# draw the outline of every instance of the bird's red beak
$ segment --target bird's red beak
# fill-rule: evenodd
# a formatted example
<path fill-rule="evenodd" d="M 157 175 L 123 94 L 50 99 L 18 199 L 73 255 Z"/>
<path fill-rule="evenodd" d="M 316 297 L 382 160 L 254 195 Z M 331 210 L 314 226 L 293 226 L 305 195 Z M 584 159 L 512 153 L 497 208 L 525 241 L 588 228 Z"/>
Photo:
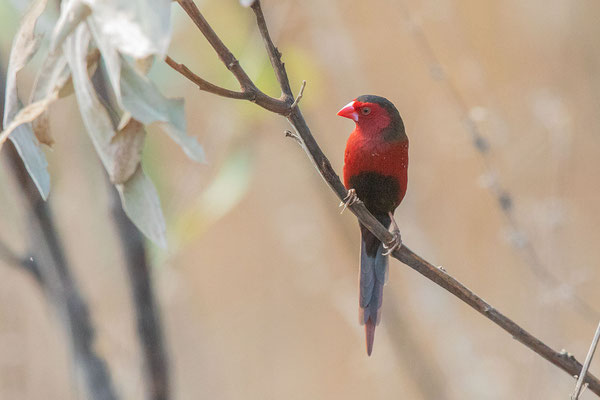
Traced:
<path fill-rule="evenodd" d="M 339 116 L 345 117 L 353 120 L 358 123 L 358 112 L 355 110 L 354 105 L 355 101 L 352 101 L 342 108 L 337 114 Z"/>

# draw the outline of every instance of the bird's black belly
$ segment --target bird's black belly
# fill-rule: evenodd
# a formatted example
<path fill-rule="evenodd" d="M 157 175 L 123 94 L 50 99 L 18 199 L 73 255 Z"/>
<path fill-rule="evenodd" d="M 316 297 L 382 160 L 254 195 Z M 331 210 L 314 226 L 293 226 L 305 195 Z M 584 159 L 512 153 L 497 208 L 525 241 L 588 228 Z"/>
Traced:
<path fill-rule="evenodd" d="M 349 182 L 351 188 L 354 188 L 359 199 L 364 202 L 367 209 L 373 214 L 377 216 L 382 215 L 387 215 L 388 212 L 393 212 L 397 206 L 400 192 L 400 185 L 397 179 L 392 176 L 387 176 L 376 172 L 368 171 L 350 177 Z"/>

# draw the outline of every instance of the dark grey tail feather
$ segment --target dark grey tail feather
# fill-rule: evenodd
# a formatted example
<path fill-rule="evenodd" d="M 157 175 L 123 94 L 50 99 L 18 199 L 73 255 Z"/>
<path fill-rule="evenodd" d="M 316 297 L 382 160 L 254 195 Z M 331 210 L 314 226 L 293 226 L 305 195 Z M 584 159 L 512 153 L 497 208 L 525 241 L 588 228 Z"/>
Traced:
<path fill-rule="evenodd" d="M 374 257 L 367 255 L 365 250 L 365 246 L 361 246 L 361 260 L 359 281 L 360 297 L 359 301 L 360 309 L 360 324 L 365 324 L 370 317 L 376 325 L 379 323 L 382 303 L 383 299 L 383 289 L 387 279 L 388 271 L 388 257 L 382 254 L 384 250 L 382 245 L 380 244 Z"/>
<path fill-rule="evenodd" d="M 367 351 L 370 356 L 374 338 L 375 327 L 380 321 L 382 301 L 383 301 L 383 287 L 387 280 L 388 270 L 388 257 L 383 255 L 384 250 L 381 242 L 367 229 L 361 225 L 361 252 L 360 263 L 359 286 L 360 297 L 359 298 L 359 321 L 361 325 L 366 324 Z M 389 227 L 391 221 L 387 215 L 377 217 L 386 227 Z"/>

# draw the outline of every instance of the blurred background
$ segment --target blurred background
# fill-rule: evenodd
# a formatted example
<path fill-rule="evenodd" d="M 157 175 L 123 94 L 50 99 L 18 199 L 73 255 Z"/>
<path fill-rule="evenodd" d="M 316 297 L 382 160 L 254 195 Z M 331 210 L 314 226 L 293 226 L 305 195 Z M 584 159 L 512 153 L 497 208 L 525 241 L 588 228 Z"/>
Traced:
<path fill-rule="evenodd" d="M 295 92 L 304 78 L 308 82 L 301 105 L 313 133 L 336 169 L 341 173 L 345 143 L 353 124 L 335 115 L 339 108 L 362 93 L 379 94 L 392 100 L 402 114 L 410 140 L 409 190 L 396 215 L 406 245 L 453 276 L 551 347 L 568 350 L 583 362 L 600 315 L 598 244 L 600 237 L 600 74 L 600 4 L 596 1 L 540 1 L 379 0 L 370 2 L 263 0 L 263 8 L 275 42 L 282 53 Z M 357 316 L 358 226 L 352 213 L 339 214 L 338 202 L 294 141 L 283 137 L 288 122 L 251 104 L 205 94 L 158 60 L 150 75 L 168 96 L 185 98 L 189 129 L 205 147 L 209 165 L 193 164 L 159 128 L 151 128 L 144 152 L 144 167 L 158 188 L 168 225 L 169 250 L 148 246 L 170 363 L 174 399 L 336 399 L 566 399 L 576 382 L 451 295 L 394 259 L 372 357 L 365 356 L 364 333 Z M 51 123 L 56 145 L 46 151 L 52 182 L 50 202 L 76 278 L 89 305 L 97 335 L 95 347 L 108 363 L 118 392 L 123 399 L 143 399 L 145 391 L 141 357 L 128 282 L 116 231 L 110 220 L 110 197 L 101 166 L 71 96 L 52 107 Z M 0 262 L 0 399 L 84 399 L 69 353 L 70 347 L 57 313 L 33 279 L 19 268 Z M 276 97 L 279 92 L 251 12 L 234 0 L 197 2 L 203 13 L 260 88 Z M 175 30 L 169 55 L 212 82 L 236 89 L 235 81 L 184 13 L 173 4 Z M 0 170 L 0 240 L 18 250 L 25 250 L 26 216 L 11 171 L 4 162 Z M 0 4 L 0 59 L 5 70 L 11 42 L 26 2 L 5 1 Z M 20 87 L 25 99 L 40 62 L 35 62 L 21 74 Z M 589 370 L 600 375 L 599 356 Z"/>

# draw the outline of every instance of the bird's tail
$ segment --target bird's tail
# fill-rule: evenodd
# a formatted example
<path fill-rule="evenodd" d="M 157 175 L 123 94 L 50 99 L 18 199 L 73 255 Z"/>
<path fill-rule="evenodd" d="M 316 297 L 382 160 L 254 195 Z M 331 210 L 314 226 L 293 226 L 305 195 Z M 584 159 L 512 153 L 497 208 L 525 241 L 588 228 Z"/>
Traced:
<path fill-rule="evenodd" d="M 381 309 L 383 297 L 383 287 L 387 280 L 388 270 L 388 257 L 383 255 L 383 245 L 368 229 L 361 225 L 361 252 L 360 263 L 359 286 L 360 297 L 359 300 L 359 320 L 361 324 L 365 326 L 367 354 L 371 355 L 374 340 L 375 328 L 380 321 Z M 378 218 L 384 226 L 389 227 L 391 221 L 387 215 Z"/>

